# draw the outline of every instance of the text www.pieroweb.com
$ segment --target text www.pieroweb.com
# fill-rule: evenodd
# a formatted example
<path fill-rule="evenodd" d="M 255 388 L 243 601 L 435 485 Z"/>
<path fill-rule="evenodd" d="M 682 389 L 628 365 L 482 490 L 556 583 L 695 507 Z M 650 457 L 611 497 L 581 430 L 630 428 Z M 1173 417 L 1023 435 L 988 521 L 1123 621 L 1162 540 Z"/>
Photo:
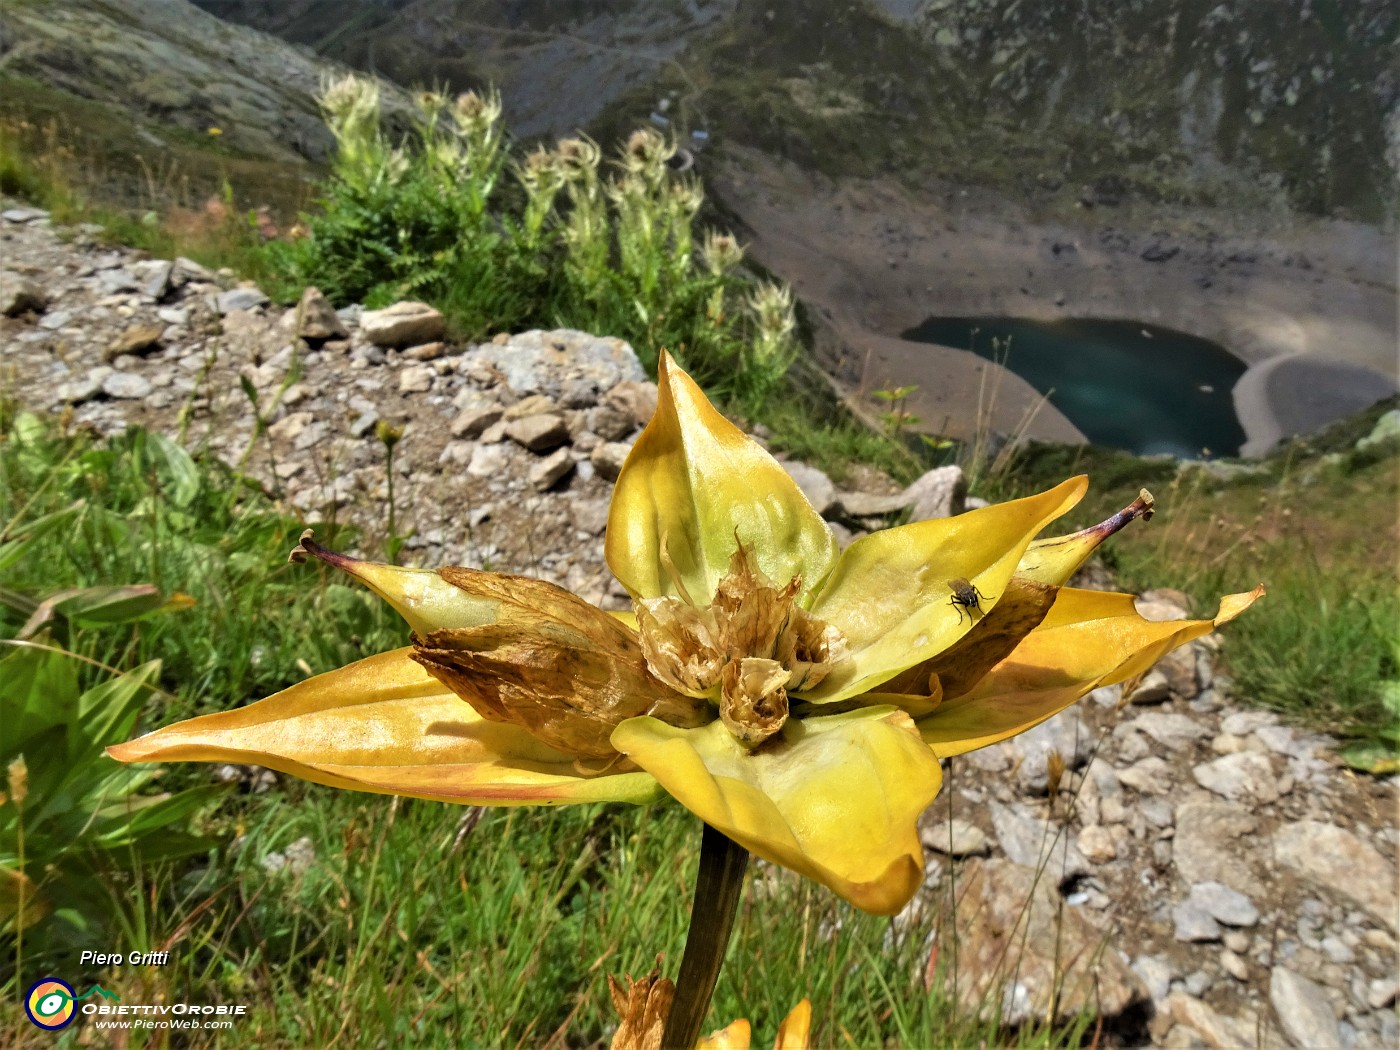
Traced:
<path fill-rule="evenodd" d="M 204 1005 L 182 1004 L 166 1005 L 144 1004 L 124 1004 L 117 1006 L 102 1004 L 87 1004 L 82 1012 L 88 1015 L 94 1028 L 120 1030 L 204 1030 L 233 1029 L 234 1018 L 246 1014 L 247 1005 Z"/>

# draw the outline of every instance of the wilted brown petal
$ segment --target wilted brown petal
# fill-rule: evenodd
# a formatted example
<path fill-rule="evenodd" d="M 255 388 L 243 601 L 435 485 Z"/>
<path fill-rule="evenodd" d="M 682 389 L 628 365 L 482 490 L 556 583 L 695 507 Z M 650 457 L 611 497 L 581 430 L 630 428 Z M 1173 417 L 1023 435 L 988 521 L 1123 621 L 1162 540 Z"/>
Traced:
<path fill-rule="evenodd" d="M 641 644 L 650 672 L 673 689 L 692 696 L 719 700 L 721 720 L 747 746 L 756 746 L 780 730 L 789 713 L 787 691 L 817 684 L 846 653 L 845 642 L 837 628 L 811 616 L 795 603 L 802 581 L 796 576 L 780 589 L 758 568 L 752 553 L 735 536 L 736 548 L 709 607 L 697 608 L 689 596 L 645 599 L 635 603 Z"/>
<path fill-rule="evenodd" d="M 844 638 L 836 627 L 813 617 L 802 609 L 794 607 L 788 622 L 776 643 L 774 657 L 793 674 L 786 687 L 791 693 L 815 686 L 825 678 L 832 666 L 845 658 L 847 648 Z"/>
<path fill-rule="evenodd" d="M 638 601 L 635 607 L 639 627 L 640 643 L 650 670 L 671 688 L 691 696 L 700 697 L 708 695 L 719 681 L 725 658 L 718 641 L 718 632 L 711 609 L 699 609 L 678 598 L 663 597 Z"/>
<path fill-rule="evenodd" d="M 611 1050 L 661 1050 L 665 1024 L 675 993 L 674 983 L 668 978 L 659 977 L 659 969 L 653 968 L 644 978 L 634 981 L 628 974 L 626 991 L 610 973 L 607 979 L 612 1002 L 620 1017 L 620 1023 L 610 1045 Z"/>
<path fill-rule="evenodd" d="M 730 661 L 724 666 L 720 716 L 725 725 L 740 742 L 749 747 L 757 746 L 779 731 L 787 719 L 789 708 L 785 686 L 791 674 L 774 660 L 754 658 Z"/>
<path fill-rule="evenodd" d="M 739 543 L 729 565 L 729 572 L 719 583 L 712 607 L 721 635 L 721 645 L 730 660 L 747 656 L 771 658 L 779 634 L 786 622 L 801 582 L 795 577 L 784 588 L 778 589 L 756 567 L 750 552 Z"/>
<path fill-rule="evenodd" d="M 694 727 L 709 719 L 706 703 L 676 693 L 651 674 L 637 637 L 621 623 L 563 589 L 542 581 L 453 568 L 440 570 L 443 578 L 476 596 L 500 600 L 496 622 L 474 627 L 438 630 L 414 638 L 413 658 L 487 719 L 517 725 L 549 745 L 580 756 L 607 757 L 617 754 L 607 740 L 615 727 L 628 718 L 649 714 L 675 726 Z"/>

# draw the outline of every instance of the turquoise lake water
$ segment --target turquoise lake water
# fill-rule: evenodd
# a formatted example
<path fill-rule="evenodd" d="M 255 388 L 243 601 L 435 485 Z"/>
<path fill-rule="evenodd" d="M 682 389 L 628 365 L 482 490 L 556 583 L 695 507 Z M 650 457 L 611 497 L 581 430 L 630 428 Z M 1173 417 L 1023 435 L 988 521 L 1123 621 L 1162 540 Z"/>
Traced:
<path fill-rule="evenodd" d="M 904 339 L 934 343 L 970 351 L 985 359 L 999 361 L 1041 393 L 1093 442 L 1144 455 L 1162 453 L 1191 458 L 1237 454 L 1245 436 L 1234 411 L 1231 390 L 1246 366 L 1218 344 L 1180 332 L 1138 322 L 1083 319 L 1046 322 L 1000 317 L 935 317 L 901 334 Z"/>

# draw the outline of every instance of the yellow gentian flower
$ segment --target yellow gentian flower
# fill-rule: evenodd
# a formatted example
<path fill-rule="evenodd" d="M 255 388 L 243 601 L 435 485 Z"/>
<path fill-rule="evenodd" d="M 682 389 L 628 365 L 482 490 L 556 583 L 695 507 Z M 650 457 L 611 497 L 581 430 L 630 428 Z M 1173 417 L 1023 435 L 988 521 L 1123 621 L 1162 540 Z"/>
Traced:
<path fill-rule="evenodd" d="M 1236 615 L 1263 591 L 1228 596 L 1213 620 L 1153 623 L 1136 614 L 1131 596 L 1071 590 L 1061 586 L 1104 537 L 1151 508 L 1146 497 L 1092 530 L 1032 543 L 1045 525 L 1077 504 L 1087 485 L 1081 476 L 1035 496 L 868 535 L 841 553 L 832 533 L 781 465 L 716 411 L 689 377 L 662 354 L 657 413 L 638 440 L 615 486 L 606 536 L 607 562 L 634 599 L 634 614 L 607 614 L 549 582 L 464 568 L 408 569 L 353 560 L 305 539 L 293 556 L 314 556 L 353 575 L 395 606 L 413 629 L 413 644 L 310 679 L 249 707 L 184 721 L 109 750 L 120 761 L 184 760 L 259 764 L 330 786 L 482 805 L 652 800 L 664 791 L 751 853 L 817 880 L 865 911 L 893 915 L 913 896 L 925 870 L 915 821 L 940 790 L 940 758 L 982 747 L 1030 728 L 1096 687 L 1139 674 L 1163 654 Z"/>

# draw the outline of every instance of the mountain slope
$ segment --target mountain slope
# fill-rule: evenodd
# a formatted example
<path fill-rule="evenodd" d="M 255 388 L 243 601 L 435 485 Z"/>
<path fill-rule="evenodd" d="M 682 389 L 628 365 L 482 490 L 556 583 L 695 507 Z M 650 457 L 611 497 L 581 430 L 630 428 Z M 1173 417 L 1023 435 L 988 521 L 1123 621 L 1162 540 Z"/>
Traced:
<path fill-rule="evenodd" d="M 458 86 L 498 82 L 506 95 L 508 117 L 519 134 L 563 133 L 606 113 L 599 130 L 609 136 L 647 119 L 660 97 L 670 97 L 683 131 L 699 128 L 830 174 L 929 176 L 1007 189 L 1049 201 L 1108 203 L 1124 198 L 1274 208 L 1378 221 L 1393 213 L 1400 158 L 1400 82 L 1390 60 L 1400 31 L 1400 10 L 1382 0 L 1277 0 L 1142 0 L 1126 5 L 1086 5 L 1077 0 L 865 0 L 814 0 L 795 11 L 761 0 L 507 3 L 502 0 L 201 0 L 212 12 L 284 35 L 327 54 L 407 82 L 440 78 Z"/>
<path fill-rule="evenodd" d="M 0 95 L 8 111 L 29 118 L 56 115 L 86 131 L 93 148 L 132 178 L 138 150 L 152 170 L 161 167 L 175 154 L 198 156 L 214 169 L 254 158 L 272 162 L 284 179 L 308 162 L 325 163 L 334 143 L 321 118 L 315 97 L 324 79 L 346 69 L 276 38 L 222 21 L 181 0 L 14 0 L 0 9 Z M 386 84 L 384 105 L 392 120 L 403 122 L 409 106 L 407 93 Z"/>

